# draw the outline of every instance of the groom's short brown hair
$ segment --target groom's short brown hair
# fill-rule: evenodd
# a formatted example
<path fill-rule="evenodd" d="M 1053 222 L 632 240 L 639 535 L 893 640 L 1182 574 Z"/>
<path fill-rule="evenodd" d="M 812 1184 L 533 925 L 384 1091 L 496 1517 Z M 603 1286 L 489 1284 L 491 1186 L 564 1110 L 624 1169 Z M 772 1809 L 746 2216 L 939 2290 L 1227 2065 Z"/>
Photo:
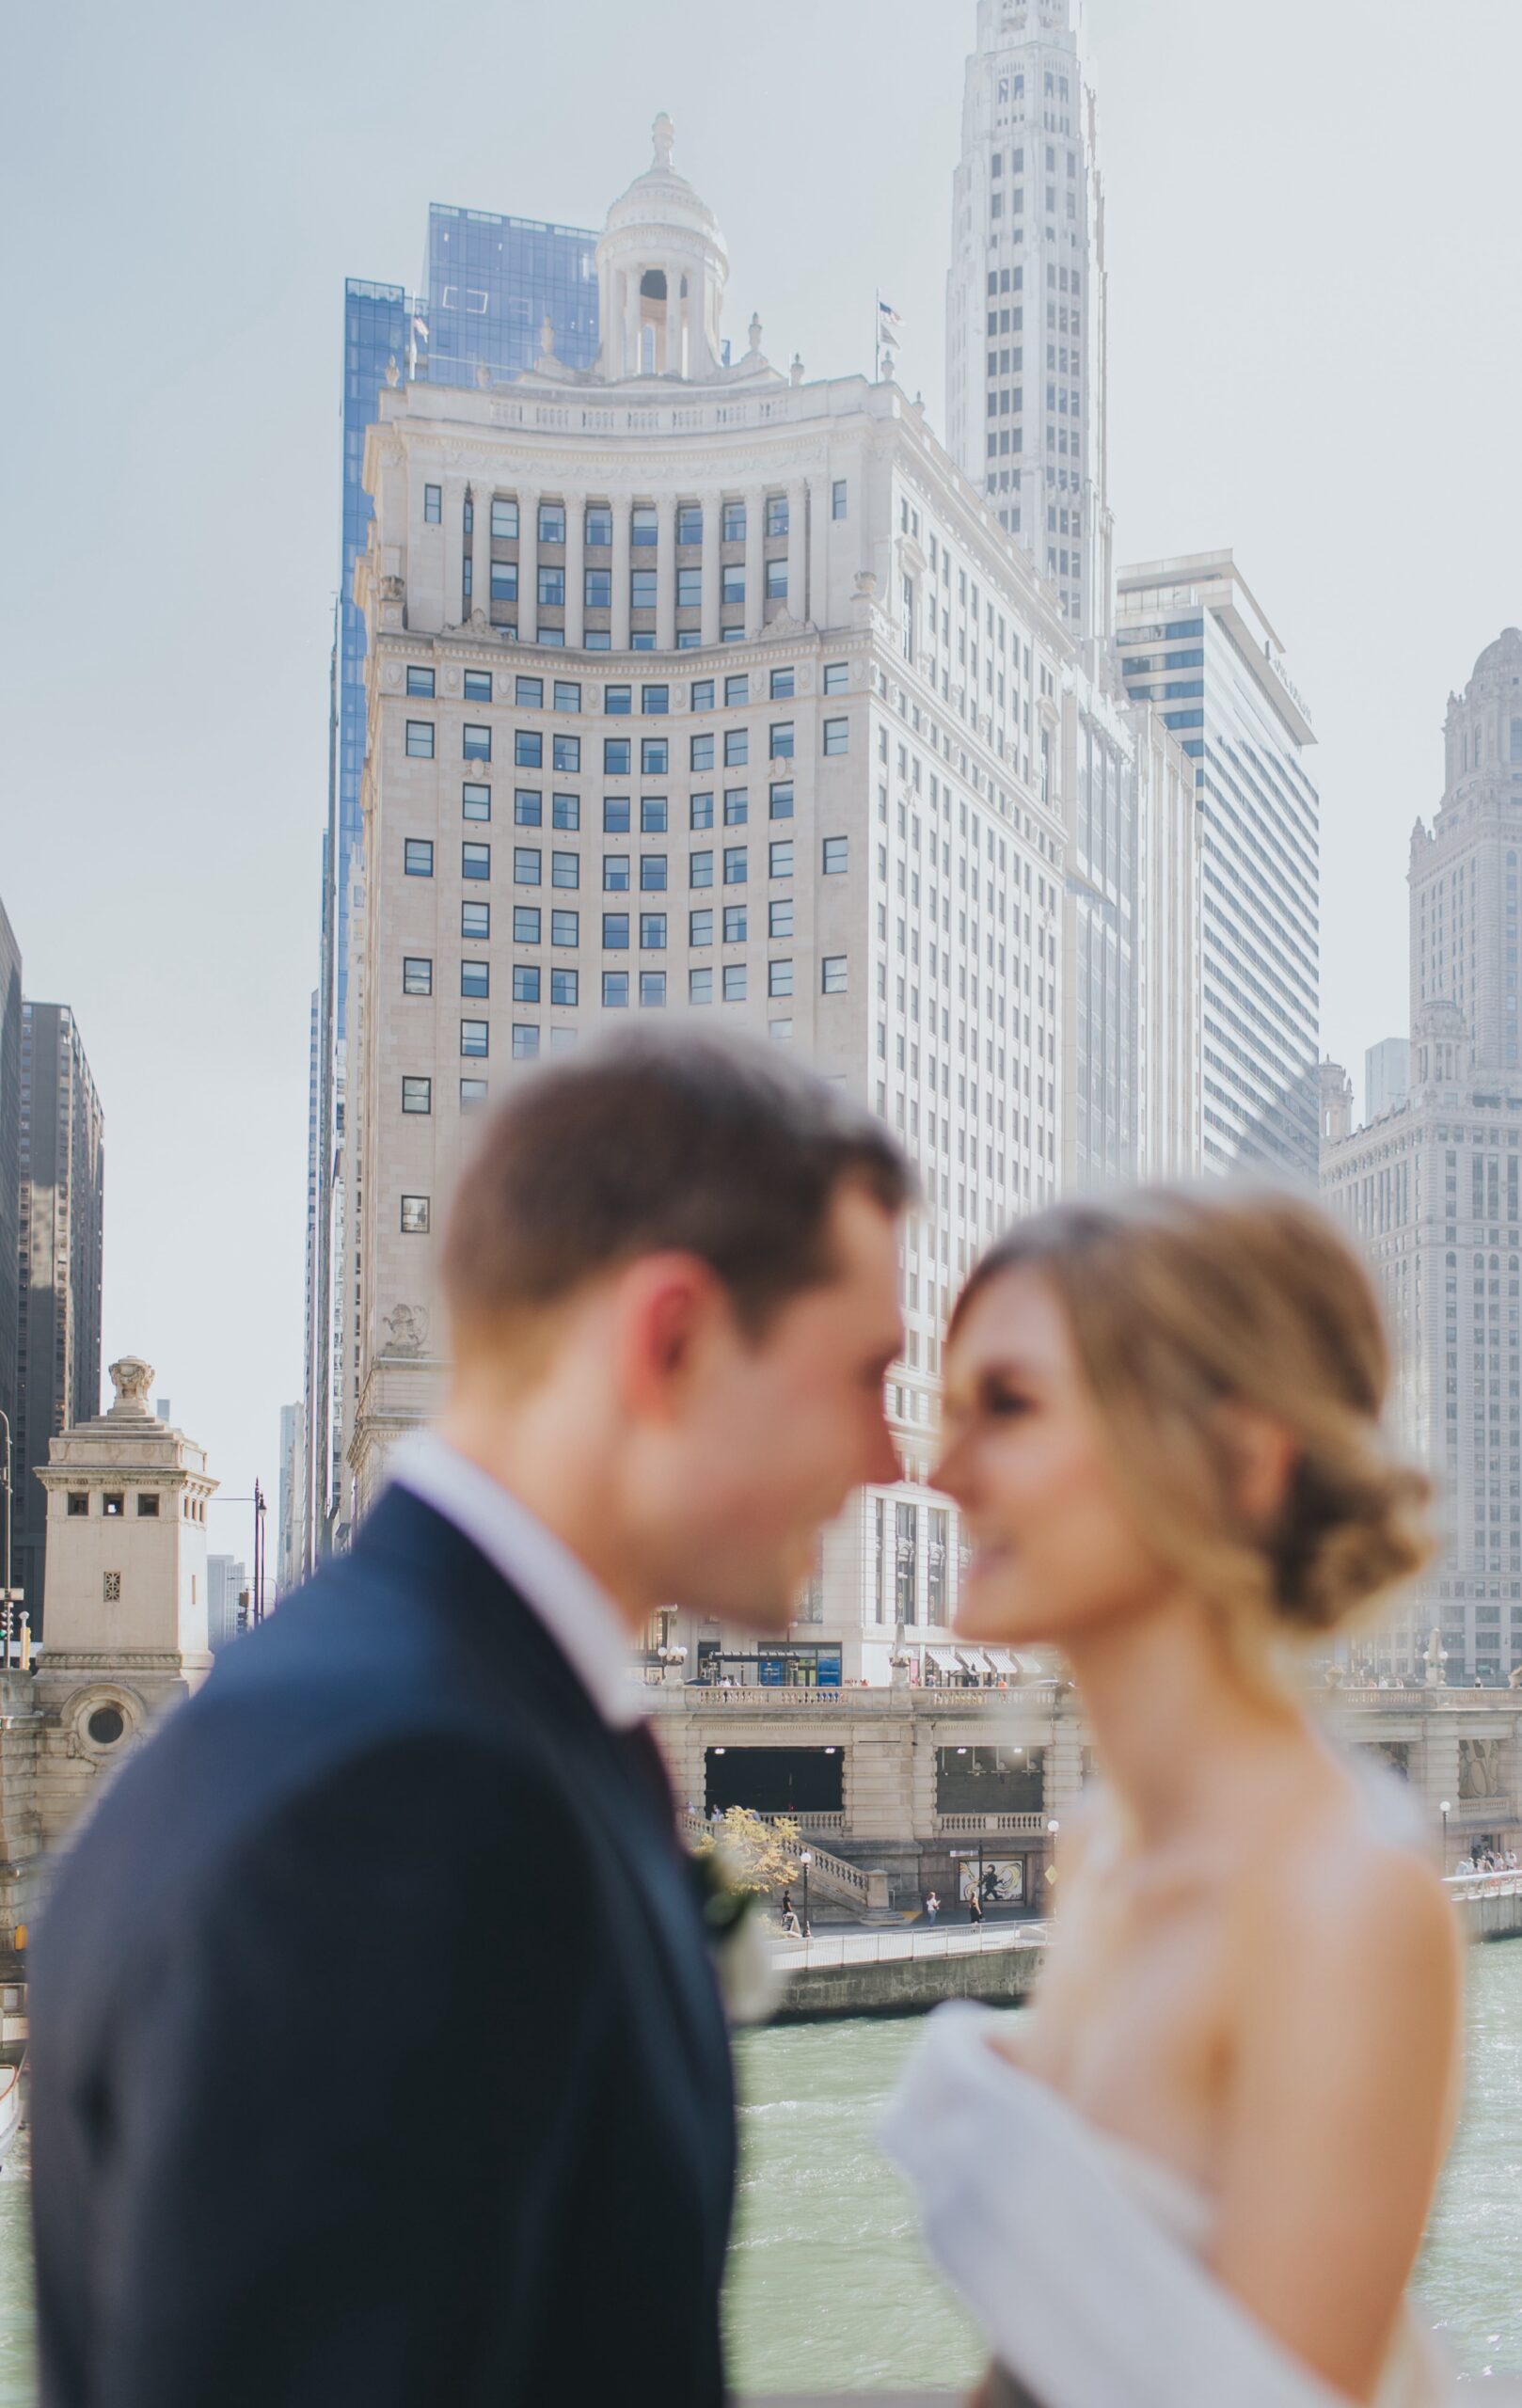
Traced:
<path fill-rule="evenodd" d="M 892 1135 L 863 1105 L 767 1046 L 691 1035 L 660 1037 L 630 1032 L 526 1075 L 494 1112 L 461 1177 L 448 1223 L 442 1271 L 456 1342 L 563 1299 L 589 1279 L 652 1251 L 689 1251 L 708 1264 L 728 1290 L 739 1319 L 755 1332 L 791 1294 L 832 1276 L 828 1225 L 837 1192 L 851 1182 L 894 1214 L 911 1200 L 912 1173 Z"/>

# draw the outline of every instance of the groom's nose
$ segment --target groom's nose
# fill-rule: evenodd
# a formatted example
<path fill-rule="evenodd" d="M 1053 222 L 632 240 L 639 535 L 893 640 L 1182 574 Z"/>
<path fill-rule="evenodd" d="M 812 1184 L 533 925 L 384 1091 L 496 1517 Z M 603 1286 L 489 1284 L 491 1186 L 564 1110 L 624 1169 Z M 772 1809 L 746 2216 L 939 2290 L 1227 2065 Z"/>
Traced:
<path fill-rule="evenodd" d="M 862 1483 L 894 1484 L 901 1476 L 901 1465 L 896 1443 L 887 1423 L 885 1413 L 880 1405 L 876 1416 L 868 1462 L 861 1475 Z"/>

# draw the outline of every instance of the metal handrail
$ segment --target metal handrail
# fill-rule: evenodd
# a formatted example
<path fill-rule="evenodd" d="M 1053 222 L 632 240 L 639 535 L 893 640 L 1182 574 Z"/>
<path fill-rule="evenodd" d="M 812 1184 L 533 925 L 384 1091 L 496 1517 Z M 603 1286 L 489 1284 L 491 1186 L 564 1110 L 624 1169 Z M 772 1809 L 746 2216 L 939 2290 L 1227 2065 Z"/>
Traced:
<path fill-rule="evenodd" d="M 954 1957 L 1044 1947 L 1052 1935 L 1047 1921 L 1032 1921 L 1014 1924 L 923 1929 L 902 1928 L 825 1935 L 808 1941 L 772 1940 L 773 1961 L 782 1971 L 837 1970 L 855 1965 L 929 1960 L 940 1961 Z"/>

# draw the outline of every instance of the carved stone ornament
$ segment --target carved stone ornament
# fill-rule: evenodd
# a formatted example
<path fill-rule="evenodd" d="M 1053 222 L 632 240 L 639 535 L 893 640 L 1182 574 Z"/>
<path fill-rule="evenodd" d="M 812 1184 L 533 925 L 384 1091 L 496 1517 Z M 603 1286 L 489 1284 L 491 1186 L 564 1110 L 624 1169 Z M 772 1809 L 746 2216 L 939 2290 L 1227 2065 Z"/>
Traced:
<path fill-rule="evenodd" d="M 388 661 L 385 666 L 382 673 L 383 680 L 388 687 L 396 688 L 400 686 L 402 681 L 402 665 L 394 661 Z"/>
<path fill-rule="evenodd" d="M 148 1398 L 154 1377 L 154 1369 L 142 1358 L 127 1355 L 109 1366 L 109 1374 L 116 1391 L 116 1406 L 136 1411 L 147 1411 Z"/>
<path fill-rule="evenodd" d="M 393 1356 L 415 1358 L 422 1354 L 426 1343 L 430 1318 L 427 1308 L 400 1303 L 383 1322 L 389 1337 L 385 1352 Z"/>
<path fill-rule="evenodd" d="M 1459 1742 L 1459 1795 L 1461 1799 L 1482 1799 L 1499 1796 L 1501 1792 L 1500 1741 L 1496 1738 L 1461 1738 Z"/>
<path fill-rule="evenodd" d="M 401 602 L 404 599 L 405 590 L 404 581 L 402 577 L 394 575 L 381 577 L 378 585 L 379 597 L 384 601 Z"/>

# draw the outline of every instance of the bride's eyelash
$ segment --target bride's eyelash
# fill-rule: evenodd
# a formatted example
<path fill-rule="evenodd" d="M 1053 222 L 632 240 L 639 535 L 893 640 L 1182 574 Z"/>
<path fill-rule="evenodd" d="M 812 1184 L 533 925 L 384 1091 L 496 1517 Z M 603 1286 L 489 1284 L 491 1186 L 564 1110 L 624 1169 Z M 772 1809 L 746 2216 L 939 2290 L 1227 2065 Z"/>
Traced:
<path fill-rule="evenodd" d="M 1030 1409 L 1032 1401 L 1024 1391 L 991 1383 L 985 1390 L 984 1401 L 986 1410 L 992 1416 L 999 1418 L 1013 1418 Z"/>

